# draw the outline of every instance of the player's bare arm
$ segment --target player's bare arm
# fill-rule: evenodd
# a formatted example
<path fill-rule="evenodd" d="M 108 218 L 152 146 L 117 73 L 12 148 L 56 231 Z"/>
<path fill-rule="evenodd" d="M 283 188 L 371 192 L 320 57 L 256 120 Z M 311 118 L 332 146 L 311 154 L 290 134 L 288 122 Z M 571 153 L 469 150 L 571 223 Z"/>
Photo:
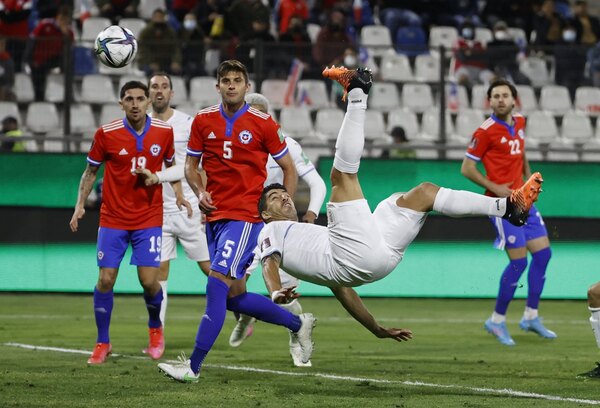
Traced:
<path fill-rule="evenodd" d="M 263 279 L 274 303 L 287 303 L 300 296 L 295 290 L 296 287 L 282 288 L 279 272 L 279 268 L 281 261 L 281 255 L 278 253 L 274 253 L 262 259 Z"/>
<path fill-rule="evenodd" d="M 282 157 L 276 161 L 282 169 L 284 176 L 283 184 L 290 196 L 294 196 L 297 188 L 298 180 L 298 176 L 297 172 L 296 167 L 292 159 L 290 154 L 287 154 Z"/>
<path fill-rule="evenodd" d="M 197 169 L 201 158 L 187 155 L 185 165 L 185 176 L 188 183 L 199 199 L 199 208 L 205 213 L 209 213 L 212 211 L 217 209 L 212 203 L 211 193 L 206 191 L 204 181 Z"/>
<path fill-rule="evenodd" d="M 412 339 L 412 331 L 408 329 L 394 328 L 386 328 L 381 326 L 370 313 L 354 289 L 347 287 L 334 287 L 330 288 L 338 300 L 349 313 L 352 317 L 379 338 L 390 338 L 399 341 L 407 341 Z"/>
<path fill-rule="evenodd" d="M 510 195 L 512 191 L 509 187 L 510 183 L 500 185 L 493 182 L 488 179 L 481 173 L 477 167 L 477 162 L 469 158 L 465 157 L 463 160 L 461 168 L 461 174 L 476 184 L 492 192 L 499 197 L 506 197 Z"/>
<path fill-rule="evenodd" d="M 76 232 L 78 229 L 78 222 L 85 214 L 85 210 L 84 205 L 94 185 L 99 167 L 88 164 L 81 177 L 78 192 L 78 196 L 73 215 L 69 224 L 72 232 Z"/>

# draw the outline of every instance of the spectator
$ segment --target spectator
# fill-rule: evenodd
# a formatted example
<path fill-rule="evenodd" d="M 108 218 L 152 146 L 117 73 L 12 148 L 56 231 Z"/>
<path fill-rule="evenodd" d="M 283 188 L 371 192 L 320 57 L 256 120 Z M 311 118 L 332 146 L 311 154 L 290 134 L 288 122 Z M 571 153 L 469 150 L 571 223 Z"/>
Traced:
<path fill-rule="evenodd" d="M 481 13 L 482 19 L 489 27 L 493 27 L 498 21 L 505 21 L 509 26 L 521 28 L 528 33 L 531 31 L 531 21 L 533 17 L 532 3 L 538 0 L 495 0 L 491 1 L 487 1 Z"/>
<path fill-rule="evenodd" d="M 138 12 L 139 0 L 96 0 L 97 5 L 100 12 L 101 17 L 109 18 L 113 24 L 117 24 L 121 18 L 138 18 Z"/>
<path fill-rule="evenodd" d="M 305 0 L 280 0 L 277 4 L 275 11 L 275 14 L 278 21 L 278 30 L 280 34 L 287 32 L 290 24 L 290 20 L 294 17 L 300 18 L 304 22 L 308 21 L 309 13 L 308 5 Z"/>
<path fill-rule="evenodd" d="M 2 121 L 2 129 L 1 134 L 5 137 L 16 138 L 13 140 L 3 140 L 0 145 L 0 151 L 5 152 L 25 152 L 25 143 L 16 139 L 23 136 L 22 132 L 19 128 L 17 119 L 12 116 L 6 116 Z"/>
<path fill-rule="evenodd" d="M 182 55 L 183 74 L 188 78 L 207 74 L 204 69 L 205 51 L 205 34 L 199 26 L 195 14 L 189 13 L 185 15 L 183 22 L 183 27 L 180 31 L 179 36 Z"/>
<path fill-rule="evenodd" d="M 203 32 L 208 36 L 212 38 L 217 38 L 222 36 L 224 27 L 224 16 L 226 12 L 226 2 L 223 0 L 207 0 L 199 2 L 197 9 L 198 23 Z"/>
<path fill-rule="evenodd" d="M 289 22 L 288 28 L 286 32 L 280 35 L 279 40 L 286 64 L 289 66 L 295 57 L 304 63 L 304 67 L 303 76 L 308 77 L 320 78 L 322 72 L 316 67 L 312 57 L 312 44 L 304 22 L 299 16 L 292 16 Z"/>
<path fill-rule="evenodd" d="M 187 14 L 195 12 L 198 5 L 198 0 L 173 0 L 171 9 L 175 18 L 179 23 L 183 23 Z"/>
<path fill-rule="evenodd" d="M 521 51 L 511 36 L 504 21 L 500 21 L 495 24 L 493 33 L 494 39 L 487 44 L 487 50 L 488 66 L 490 70 L 494 72 L 497 77 L 511 78 L 514 83 L 530 85 L 530 81 L 525 75 L 520 72 L 519 68 L 518 57 Z"/>
<path fill-rule="evenodd" d="M 563 28 L 561 41 L 557 43 L 554 50 L 555 62 L 555 81 L 557 85 L 566 86 L 569 90 L 570 95 L 572 100 L 574 100 L 575 93 L 578 86 L 583 85 L 585 81 L 584 77 L 586 61 L 586 48 L 577 43 L 577 32 L 575 27 L 568 23 Z"/>
<path fill-rule="evenodd" d="M 9 37 L 7 44 L 7 50 L 12 57 L 15 64 L 15 70 L 19 73 L 22 69 L 23 58 L 29 33 L 28 20 L 32 11 L 32 0 L 14 0 L 10 1 L 4 1 L 0 2 L 0 37 L 4 36 Z"/>
<path fill-rule="evenodd" d="M 315 42 L 313 49 L 313 56 L 320 69 L 334 64 L 340 65 L 344 57 L 345 50 L 349 47 L 353 46 L 353 42 L 351 38 L 346 32 L 347 28 L 345 16 L 340 10 L 333 10 L 329 15 L 328 22 L 320 31 Z"/>
<path fill-rule="evenodd" d="M 448 26 L 453 26 L 459 28 L 462 26 L 467 19 L 477 26 L 482 25 L 478 15 L 478 0 L 447 0 L 445 4 L 444 11 L 436 17 L 436 21 L 439 25 Z"/>
<path fill-rule="evenodd" d="M 15 75 L 15 64 L 10 54 L 6 50 L 6 39 L 0 36 L 0 101 L 14 101 L 16 98 L 12 89 L 14 85 Z"/>
<path fill-rule="evenodd" d="M 252 31 L 240 37 L 240 45 L 237 50 L 237 59 L 245 65 L 249 67 L 253 67 L 253 62 L 257 52 L 257 48 L 260 43 L 272 45 L 276 42 L 275 38 L 269 33 L 269 22 L 259 18 L 252 22 Z M 269 72 L 283 68 L 287 72 L 287 66 L 283 67 L 281 65 L 282 62 L 280 56 L 271 49 L 264 48 L 263 58 L 264 64 L 264 68 Z"/>
<path fill-rule="evenodd" d="M 139 66 L 149 76 L 154 73 L 163 71 L 173 75 L 180 75 L 182 71 L 182 59 L 181 48 L 178 43 L 177 33 L 167 24 L 165 9 L 156 9 L 153 13 L 150 21 L 146 27 L 141 31 L 138 37 L 139 53 L 137 58 Z"/>
<path fill-rule="evenodd" d="M 577 33 L 577 41 L 582 44 L 592 46 L 600 40 L 600 21 L 597 17 L 591 16 L 588 13 L 586 0 L 577 0 L 574 5 L 573 14 L 574 14 L 573 23 Z"/>
<path fill-rule="evenodd" d="M 381 158 L 394 159 L 416 159 L 416 152 L 412 149 L 408 149 L 402 146 L 403 144 L 407 144 L 410 142 L 406 136 L 404 128 L 399 126 L 395 126 L 391 131 L 391 135 L 393 139 L 393 143 L 397 146 L 389 149 L 384 150 L 381 155 Z"/>
<path fill-rule="evenodd" d="M 72 10 L 66 6 L 61 6 L 58 11 L 55 19 L 44 19 L 39 22 L 32 32 L 27 51 L 27 59 L 30 65 L 35 97 L 35 101 L 43 101 L 45 95 L 46 77 L 52 69 L 58 68 L 62 68 L 64 57 L 65 41 L 74 41 L 74 34 L 71 28 L 71 22 Z"/>
<path fill-rule="evenodd" d="M 270 20 L 270 11 L 268 7 L 263 4 L 261 0 L 234 0 L 227 12 L 226 21 L 226 25 L 233 34 L 240 38 L 251 36 L 255 30 L 254 31 L 253 25 L 255 21 L 261 21 L 268 25 Z"/>
<path fill-rule="evenodd" d="M 458 83 L 467 87 L 471 88 L 473 84 L 487 84 L 493 78 L 493 73 L 487 68 L 487 64 L 484 47 L 482 43 L 474 39 L 475 33 L 475 25 L 467 20 L 461 27 L 458 40 L 454 47 L 455 68 L 454 75 Z"/>
<path fill-rule="evenodd" d="M 538 12 L 534 17 L 533 22 L 533 28 L 536 34 L 535 37 L 534 44 L 544 46 L 549 45 L 553 45 L 560 41 L 564 22 L 560 16 L 555 10 L 555 4 L 554 0 L 544 0 Z"/>
<path fill-rule="evenodd" d="M 600 87 L 600 40 L 594 47 L 589 49 L 587 53 L 587 58 L 586 71 L 587 75 L 591 80 L 594 87 Z"/>

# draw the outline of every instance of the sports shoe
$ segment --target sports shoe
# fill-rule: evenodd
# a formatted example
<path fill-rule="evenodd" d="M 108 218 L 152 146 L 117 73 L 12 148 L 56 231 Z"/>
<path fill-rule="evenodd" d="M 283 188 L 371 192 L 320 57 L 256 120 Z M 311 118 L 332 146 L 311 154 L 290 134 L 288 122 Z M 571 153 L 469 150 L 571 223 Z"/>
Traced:
<path fill-rule="evenodd" d="M 600 362 L 596 362 L 596 367 L 593 369 L 587 372 L 576 375 L 578 376 L 576 377 L 598 378 L 600 378 Z"/>
<path fill-rule="evenodd" d="M 513 191 L 507 200 L 507 205 L 506 214 L 502 217 L 507 219 L 512 225 L 521 226 L 525 224 L 529 214 L 529 211 L 534 202 L 537 201 L 539 195 L 542 190 L 540 185 L 544 182 L 542 176 L 539 172 L 535 172 L 522 187 Z"/>
<path fill-rule="evenodd" d="M 316 318 L 310 313 L 305 313 L 298 316 L 302 323 L 301 328 L 295 333 L 290 331 L 290 344 L 294 343 L 298 343 L 301 349 L 300 358 L 301 363 L 307 364 L 310 360 L 313 350 L 312 332 L 314 327 L 316 324 Z M 290 347 L 290 353 L 292 353 L 292 349 Z"/>
<path fill-rule="evenodd" d="M 306 363 L 302 362 L 302 349 L 298 341 L 296 336 L 290 331 L 290 341 L 289 339 L 290 354 L 292 358 L 294 366 L 299 367 L 312 367 L 312 363 L 309 359 Z"/>
<path fill-rule="evenodd" d="M 361 68 L 350 70 L 344 67 L 339 67 L 331 66 L 333 67 L 328 67 L 323 70 L 322 75 L 325 77 L 336 81 L 342 85 L 344 89 L 344 93 L 341 100 L 346 101 L 347 93 L 353 88 L 361 88 L 367 95 L 372 85 L 373 79 L 371 71 L 366 68 Z"/>
<path fill-rule="evenodd" d="M 112 347 L 110 343 L 97 343 L 90 357 L 87 361 L 88 364 L 93 365 L 101 364 L 105 362 L 106 358 L 110 355 L 112 351 Z"/>
<path fill-rule="evenodd" d="M 160 359 L 164 353 L 165 345 L 162 326 L 158 328 L 149 328 L 149 345 L 147 348 L 143 349 L 143 353 L 150 355 L 151 358 L 155 360 Z"/>
<path fill-rule="evenodd" d="M 253 324 L 257 321 L 253 317 L 241 314 L 239 319 L 231 334 L 229 339 L 229 343 L 231 347 L 238 347 L 242 344 L 244 340 L 251 336 L 253 333 Z"/>
<path fill-rule="evenodd" d="M 159 372 L 163 373 L 168 377 L 174 380 L 184 383 L 197 383 L 200 377 L 199 373 L 197 374 L 192 371 L 190 365 L 190 361 L 185 355 L 183 351 L 176 361 L 169 363 L 159 363 L 158 366 Z"/>
<path fill-rule="evenodd" d="M 525 318 L 521 319 L 519 326 L 522 330 L 527 331 L 531 331 L 536 333 L 540 336 L 544 338 L 550 339 L 554 339 L 558 337 L 556 333 L 544 327 L 539 317 L 534 318 L 536 319 L 526 320 Z"/>
<path fill-rule="evenodd" d="M 509 346 L 513 346 L 516 344 L 509 334 L 506 326 L 506 322 L 498 323 L 493 323 L 491 318 L 485 321 L 484 327 L 487 331 L 496 337 L 500 343 Z"/>

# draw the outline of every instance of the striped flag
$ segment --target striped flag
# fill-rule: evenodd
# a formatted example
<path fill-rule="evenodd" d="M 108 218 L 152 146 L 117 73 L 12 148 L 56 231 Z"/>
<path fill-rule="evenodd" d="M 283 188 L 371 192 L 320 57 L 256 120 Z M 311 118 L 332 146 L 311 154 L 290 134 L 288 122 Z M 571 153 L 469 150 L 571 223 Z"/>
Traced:
<path fill-rule="evenodd" d="M 450 81 L 449 86 L 449 90 L 447 100 L 447 106 L 450 111 L 455 112 L 459 110 L 459 106 L 458 87 L 455 81 Z"/>
<path fill-rule="evenodd" d="M 297 85 L 302 76 L 304 65 L 298 58 L 294 58 L 291 65 L 289 74 L 287 80 L 287 84 L 285 92 L 284 101 L 284 105 L 292 105 L 294 102 L 295 98 L 294 98 L 296 90 Z"/>

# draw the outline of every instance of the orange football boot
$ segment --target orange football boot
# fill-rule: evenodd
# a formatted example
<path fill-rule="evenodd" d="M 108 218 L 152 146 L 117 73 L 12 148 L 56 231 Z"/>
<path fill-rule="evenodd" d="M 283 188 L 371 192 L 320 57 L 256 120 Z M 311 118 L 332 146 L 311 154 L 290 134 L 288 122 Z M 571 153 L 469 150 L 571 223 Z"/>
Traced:
<path fill-rule="evenodd" d="M 95 365 L 104 363 L 106 359 L 112 352 L 112 347 L 110 343 L 97 343 L 93 351 L 91 356 L 88 360 L 87 363 L 91 365 Z"/>

